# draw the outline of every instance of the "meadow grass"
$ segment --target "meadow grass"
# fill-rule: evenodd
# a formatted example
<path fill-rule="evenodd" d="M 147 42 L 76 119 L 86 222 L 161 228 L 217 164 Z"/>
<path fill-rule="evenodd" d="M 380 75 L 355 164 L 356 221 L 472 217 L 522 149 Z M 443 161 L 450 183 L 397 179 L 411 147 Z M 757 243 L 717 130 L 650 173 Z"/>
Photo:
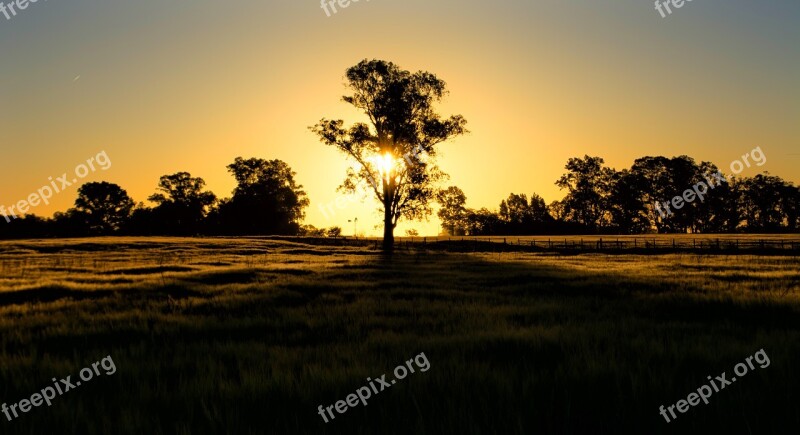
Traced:
<path fill-rule="evenodd" d="M 31 396 L 56 379 L 65 377 L 109 354 L 115 359 L 117 374 L 102 376 L 10 422 L 0 413 L 3 434 L 65 433 L 70 434 L 398 434 L 797 433 L 800 374 L 800 258 L 788 256 L 544 254 L 511 252 L 461 254 L 421 251 L 399 252 L 390 259 L 365 248 L 305 245 L 300 241 L 260 239 L 103 238 L 0 243 L 0 401 L 9 404 Z M 329 406 L 376 378 L 423 351 L 432 365 L 426 373 L 415 373 L 326 425 L 317 413 L 317 405 Z M 756 370 L 667 425 L 657 407 L 672 405 L 707 382 L 707 376 L 733 372 L 733 366 L 761 349 L 769 355 L 771 366 Z"/>

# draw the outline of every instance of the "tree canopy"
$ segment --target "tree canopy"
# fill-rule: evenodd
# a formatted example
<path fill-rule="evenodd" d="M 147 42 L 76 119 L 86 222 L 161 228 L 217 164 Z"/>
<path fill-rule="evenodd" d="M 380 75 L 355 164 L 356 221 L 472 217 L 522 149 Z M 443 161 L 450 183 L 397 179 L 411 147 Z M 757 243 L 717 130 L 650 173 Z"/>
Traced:
<path fill-rule="evenodd" d="M 384 231 L 383 246 L 386 251 L 393 247 L 393 232 L 400 218 L 415 220 L 426 218 L 432 213 L 431 205 L 437 191 L 436 185 L 447 176 L 435 164 L 437 145 L 467 132 L 465 119 L 457 114 L 444 119 L 435 111 L 435 105 L 447 94 L 445 82 L 431 73 L 422 71 L 414 73 L 401 69 L 393 63 L 381 60 L 364 60 L 346 71 L 346 86 L 352 93 L 343 97 L 343 101 L 365 114 L 370 123 L 356 123 L 346 128 L 343 120 L 324 119 L 310 128 L 324 144 L 334 147 L 353 160 L 356 167 L 351 167 L 339 189 L 344 192 L 354 192 L 361 186 L 372 192 L 382 206 Z"/>

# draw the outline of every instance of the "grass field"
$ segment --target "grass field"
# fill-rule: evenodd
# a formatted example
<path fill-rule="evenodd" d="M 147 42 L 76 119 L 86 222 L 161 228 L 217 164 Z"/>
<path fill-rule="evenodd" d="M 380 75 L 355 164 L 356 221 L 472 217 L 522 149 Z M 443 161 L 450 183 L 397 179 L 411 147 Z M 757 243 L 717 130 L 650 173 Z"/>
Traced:
<path fill-rule="evenodd" d="M 387 259 L 377 251 L 363 248 L 309 245 L 299 241 L 263 239 L 100 238 L 53 241 L 0 241 L 0 401 L 10 405 L 71 374 L 74 382 L 82 368 L 111 354 L 118 372 L 97 378 L 10 422 L 0 413 L 0 432 L 7 434 L 525 434 L 796 433 L 800 425 L 800 258 L 793 256 L 709 255 L 557 255 L 550 253 L 451 253 L 411 250 Z M 326 424 L 317 413 L 318 405 L 330 406 L 366 384 L 423 351 L 431 369 L 414 374 Z M 735 365 L 763 348 L 772 364 L 756 369 L 668 424 L 659 413 L 659 405 L 670 406 L 724 371 L 731 377 Z"/>

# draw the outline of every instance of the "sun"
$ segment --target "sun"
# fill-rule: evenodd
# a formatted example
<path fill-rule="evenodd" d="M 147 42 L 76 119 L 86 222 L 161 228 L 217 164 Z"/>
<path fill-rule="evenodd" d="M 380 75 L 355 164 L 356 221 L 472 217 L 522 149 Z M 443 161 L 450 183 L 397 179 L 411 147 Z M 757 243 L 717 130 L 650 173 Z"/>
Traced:
<path fill-rule="evenodd" d="M 398 160 L 391 153 L 387 152 L 372 159 L 373 163 L 377 168 L 383 178 L 391 177 L 395 172 L 397 168 Z"/>

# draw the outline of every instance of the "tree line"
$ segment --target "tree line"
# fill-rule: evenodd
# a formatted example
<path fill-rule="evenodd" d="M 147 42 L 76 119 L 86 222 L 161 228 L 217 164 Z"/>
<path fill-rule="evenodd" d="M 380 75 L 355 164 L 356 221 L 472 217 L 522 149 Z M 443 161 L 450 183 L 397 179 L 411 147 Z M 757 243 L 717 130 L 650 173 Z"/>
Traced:
<path fill-rule="evenodd" d="M 467 196 L 456 185 L 436 191 L 443 234 L 456 236 L 467 235 L 604 234 L 674 233 L 797 232 L 800 227 L 800 188 L 776 176 L 765 173 L 750 177 L 731 177 L 699 200 L 687 204 L 670 214 L 659 211 L 655 204 L 680 195 L 695 182 L 719 170 L 709 162 L 698 163 L 688 156 L 639 158 L 630 168 L 619 171 L 606 167 L 601 157 L 570 158 L 565 167 L 566 172 L 554 183 L 566 191 L 565 197 L 549 204 L 539 195 L 511 194 L 500 202 L 497 210 L 467 208 Z M 340 236 L 341 228 L 320 229 L 302 223 L 310 201 L 289 165 L 282 161 L 239 157 L 227 167 L 237 184 L 230 197 L 221 199 L 205 188 L 205 181 L 186 172 L 162 176 L 149 200 L 153 206 L 136 203 L 121 186 L 106 182 L 89 182 L 80 187 L 73 207 L 50 218 L 29 215 L 0 224 L 0 238 L 73 237 L 108 235 L 275 235 Z"/>
<path fill-rule="evenodd" d="M 71 237 L 110 235 L 295 235 L 300 234 L 323 235 L 339 235 L 342 229 L 319 230 L 310 226 L 301 225 L 309 200 L 302 186 L 295 181 L 296 174 L 284 161 L 255 158 L 245 159 L 240 157 L 226 167 L 237 183 L 231 197 L 220 199 L 212 192 L 205 190 L 205 181 L 184 171 L 160 177 L 155 193 L 147 198 L 154 206 L 136 203 L 120 185 L 106 182 L 89 182 L 80 187 L 73 207 L 64 212 L 56 212 L 52 218 L 43 218 L 31 214 L 0 225 L 0 238 Z"/>
<path fill-rule="evenodd" d="M 618 171 L 605 166 L 603 158 L 586 156 L 571 158 L 565 166 L 566 172 L 554 183 L 567 193 L 564 198 L 547 204 L 539 195 L 512 194 L 501 202 L 497 211 L 466 208 L 466 195 L 458 187 L 452 186 L 439 192 L 436 198 L 441 206 L 438 213 L 445 234 L 454 235 L 614 234 L 669 233 L 732 233 L 739 232 L 762 233 L 797 232 L 800 227 L 800 188 L 776 176 L 765 173 L 750 177 L 728 177 L 728 182 L 720 182 L 702 198 L 682 204 L 680 209 L 665 213 L 662 204 L 682 195 L 695 184 L 710 182 L 708 178 L 720 170 L 710 162 L 697 162 L 686 155 L 671 158 L 650 156 L 637 159 L 630 168 Z"/>

